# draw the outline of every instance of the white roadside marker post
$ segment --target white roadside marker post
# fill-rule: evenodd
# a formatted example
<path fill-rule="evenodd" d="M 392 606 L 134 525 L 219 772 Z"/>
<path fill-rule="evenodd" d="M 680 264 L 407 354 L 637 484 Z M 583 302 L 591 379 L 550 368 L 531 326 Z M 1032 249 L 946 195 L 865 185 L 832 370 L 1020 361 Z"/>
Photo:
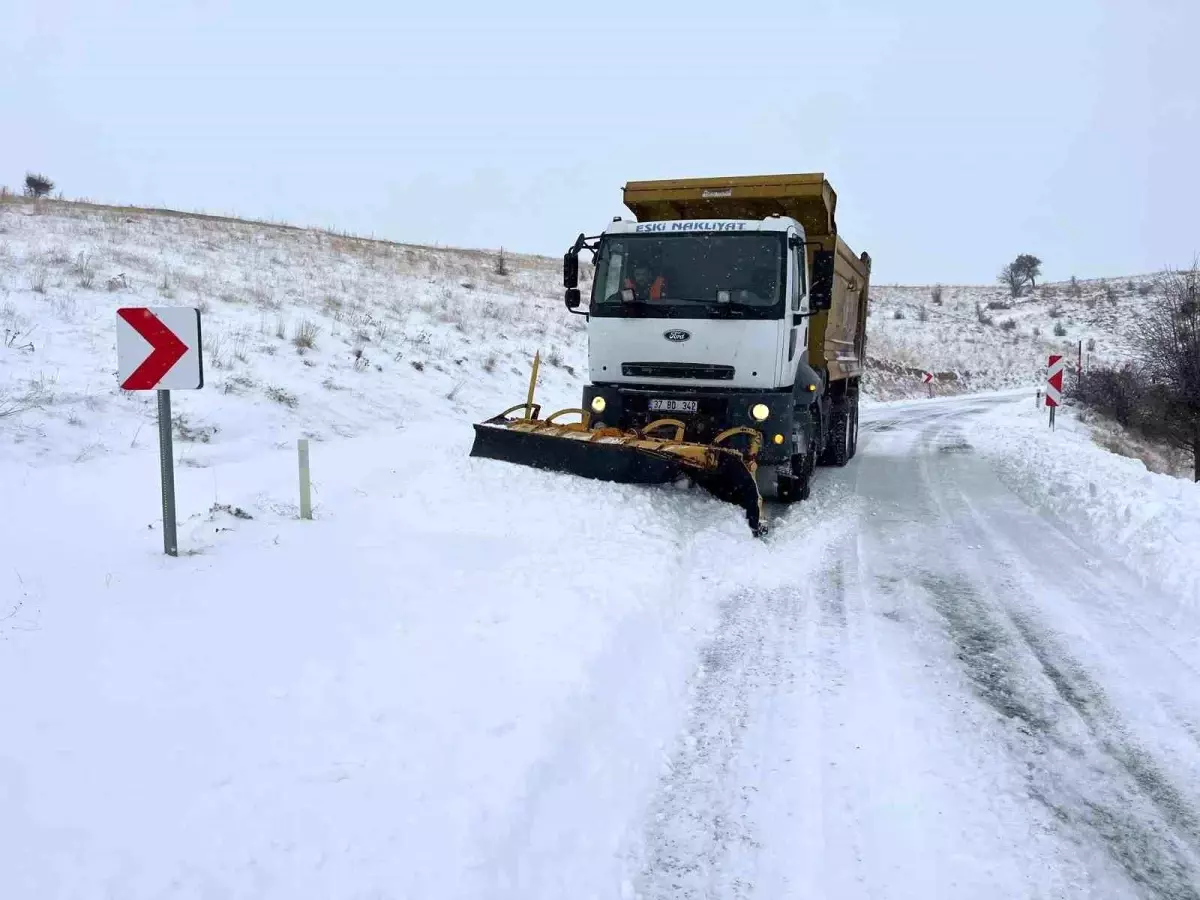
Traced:
<path fill-rule="evenodd" d="M 309 454 L 309 439 L 303 438 L 298 440 L 298 448 L 300 499 L 300 519 L 312 520 L 311 497 L 310 463 Z"/>

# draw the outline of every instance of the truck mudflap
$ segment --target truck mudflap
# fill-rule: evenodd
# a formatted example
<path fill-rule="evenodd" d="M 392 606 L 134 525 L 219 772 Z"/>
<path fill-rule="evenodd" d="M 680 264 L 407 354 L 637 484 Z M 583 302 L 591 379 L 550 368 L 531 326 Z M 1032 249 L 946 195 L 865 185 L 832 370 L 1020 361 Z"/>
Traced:
<path fill-rule="evenodd" d="M 684 441 L 685 423 L 674 419 L 660 419 L 632 432 L 610 427 L 590 427 L 591 413 L 581 408 L 562 409 L 542 419 L 540 405 L 529 402 L 514 406 L 496 416 L 474 425 L 475 437 L 470 455 L 575 475 L 595 480 L 636 484 L 664 484 L 685 476 L 715 497 L 743 508 L 753 534 L 763 535 L 762 500 L 755 477 L 762 436 L 751 428 L 732 428 L 719 434 L 709 445 Z M 557 419 L 573 414 L 580 416 L 577 422 L 560 423 Z M 732 445 L 735 438 L 743 438 L 744 449 Z"/>

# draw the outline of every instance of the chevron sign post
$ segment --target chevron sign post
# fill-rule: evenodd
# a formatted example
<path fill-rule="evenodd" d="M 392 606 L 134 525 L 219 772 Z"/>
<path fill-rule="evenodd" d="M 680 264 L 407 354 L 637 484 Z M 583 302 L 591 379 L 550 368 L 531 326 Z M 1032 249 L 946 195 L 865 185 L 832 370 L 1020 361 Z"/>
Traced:
<path fill-rule="evenodd" d="M 134 307 L 117 309 L 118 382 L 123 390 L 132 391 L 156 390 L 158 399 L 158 418 L 163 509 L 163 529 L 164 551 L 167 556 L 178 556 L 176 523 L 170 390 L 194 390 L 203 388 L 203 375 L 200 312 L 196 307 Z"/>
<path fill-rule="evenodd" d="M 1065 364 L 1063 356 L 1055 354 L 1049 357 L 1046 393 L 1046 405 L 1050 410 L 1050 427 L 1054 429 L 1055 411 L 1061 402 Z"/>

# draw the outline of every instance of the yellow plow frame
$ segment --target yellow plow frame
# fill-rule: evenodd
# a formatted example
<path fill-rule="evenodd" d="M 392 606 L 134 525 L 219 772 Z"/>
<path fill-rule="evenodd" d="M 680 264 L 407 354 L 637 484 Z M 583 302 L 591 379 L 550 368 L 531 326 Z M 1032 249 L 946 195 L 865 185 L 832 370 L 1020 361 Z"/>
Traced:
<path fill-rule="evenodd" d="M 591 412 L 581 408 L 561 409 L 541 419 L 541 406 L 532 400 L 539 358 L 535 358 L 528 399 L 475 426 L 476 437 L 470 455 L 499 460 L 611 482 L 645 484 L 670 483 L 685 475 L 717 498 L 741 507 L 754 534 L 763 534 L 762 503 L 755 476 L 762 437 L 759 431 L 744 427 L 727 429 L 707 444 L 685 441 L 686 424 L 678 419 L 662 418 L 634 431 L 591 425 Z M 737 437 L 745 438 L 745 450 L 729 444 Z M 560 422 L 561 417 L 578 416 L 578 421 Z"/>

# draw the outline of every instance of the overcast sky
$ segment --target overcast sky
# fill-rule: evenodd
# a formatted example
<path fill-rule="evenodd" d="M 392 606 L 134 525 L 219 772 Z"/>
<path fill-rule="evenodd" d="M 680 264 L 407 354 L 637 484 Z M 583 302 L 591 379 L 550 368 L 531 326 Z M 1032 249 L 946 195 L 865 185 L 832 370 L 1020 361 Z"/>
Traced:
<path fill-rule="evenodd" d="M 68 196 L 283 219 L 409 241 L 560 254 L 581 230 L 593 234 L 622 209 L 620 188 L 627 179 L 824 171 L 839 194 L 839 226 L 852 249 L 872 253 L 878 282 L 991 282 L 1000 266 L 1021 251 L 1038 254 L 1052 278 L 1124 275 L 1189 262 L 1200 249 L 1200 117 L 1197 102 L 1200 2 L 1190 0 L 1011 0 L 993 5 L 944 0 L 755 0 L 751 2 L 439 2 L 260 0 L 14 0 L 7 0 L 0 24 L 0 183 L 18 187 L 27 169 L 44 170 Z"/>

